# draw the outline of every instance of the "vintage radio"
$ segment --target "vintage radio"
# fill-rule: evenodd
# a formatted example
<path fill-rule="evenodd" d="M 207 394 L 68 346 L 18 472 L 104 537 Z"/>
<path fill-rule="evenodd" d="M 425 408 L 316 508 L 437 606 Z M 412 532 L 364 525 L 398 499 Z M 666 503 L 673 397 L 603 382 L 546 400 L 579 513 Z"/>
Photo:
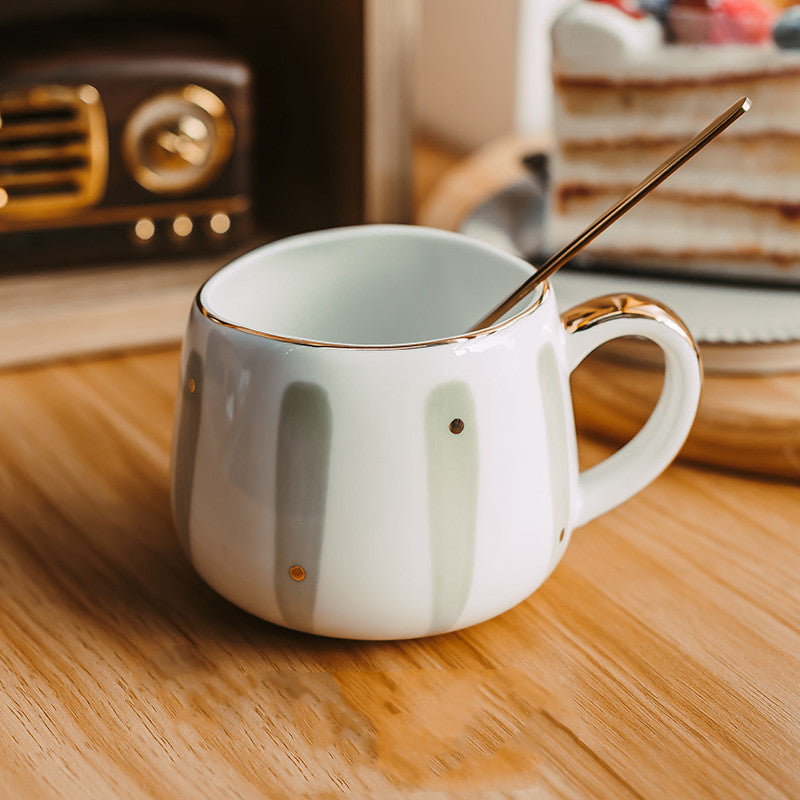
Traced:
<path fill-rule="evenodd" d="M 248 245 L 250 239 L 262 240 L 298 231 L 369 221 L 408 221 L 410 216 L 410 46 L 414 0 L 230 0 L 212 5 L 189 0 L 3 0 L 0 11 L 0 270 L 70 263 L 135 261 L 156 255 L 161 259 Z"/>
<path fill-rule="evenodd" d="M 251 74 L 246 65 L 205 38 L 176 36 L 135 38 L 107 37 L 101 46 L 51 47 L 5 64 L 0 79 L 0 251 L 4 268 L 156 255 L 161 257 L 230 246 L 250 233 L 252 204 L 249 187 Z"/>

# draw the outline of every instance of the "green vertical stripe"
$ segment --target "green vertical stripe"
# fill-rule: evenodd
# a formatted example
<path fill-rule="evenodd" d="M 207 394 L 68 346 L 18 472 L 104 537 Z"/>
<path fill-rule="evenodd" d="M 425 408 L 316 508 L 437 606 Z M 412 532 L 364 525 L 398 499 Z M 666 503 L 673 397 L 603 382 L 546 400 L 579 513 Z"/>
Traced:
<path fill-rule="evenodd" d="M 203 378 L 202 359 L 197 351 L 192 350 L 188 356 L 185 374 L 181 390 L 179 418 L 176 433 L 174 475 L 174 510 L 177 535 L 187 553 L 191 553 L 190 528 L 190 518 L 197 448 L 201 414 L 201 399 L 204 383 Z"/>
<path fill-rule="evenodd" d="M 548 343 L 541 349 L 538 359 L 538 370 L 541 394 L 543 399 L 545 428 L 548 450 L 548 456 L 554 519 L 554 535 L 556 540 L 568 524 L 569 506 L 569 472 L 565 401 L 562 389 L 561 375 L 554 346 Z"/>
<path fill-rule="evenodd" d="M 330 406 L 327 394 L 321 386 L 312 383 L 296 382 L 288 386 L 282 398 L 279 421 L 276 484 L 276 544 L 275 581 L 278 603 L 286 625 L 305 630 L 311 629 L 318 585 L 321 553 L 324 530 L 332 423 Z M 302 567 L 306 577 L 299 581 L 292 578 L 290 571 L 295 566 Z"/>
<path fill-rule="evenodd" d="M 478 491 L 478 446 L 475 407 L 470 387 L 465 382 L 453 381 L 436 386 L 427 397 L 425 413 L 429 523 L 432 569 L 433 604 L 431 632 L 444 631 L 454 627 L 465 606 L 471 586 L 474 566 Z"/>

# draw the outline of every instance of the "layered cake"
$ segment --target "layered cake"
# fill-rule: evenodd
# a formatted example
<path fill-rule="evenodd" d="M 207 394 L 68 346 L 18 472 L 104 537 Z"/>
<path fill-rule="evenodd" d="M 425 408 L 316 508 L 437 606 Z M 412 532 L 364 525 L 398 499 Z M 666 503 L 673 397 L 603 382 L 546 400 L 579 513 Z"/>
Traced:
<path fill-rule="evenodd" d="M 714 5 L 642 2 L 642 7 L 621 1 L 581 0 L 559 17 L 552 30 L 556 144 L 551 163 L 551 197 L 547 236 L 550 250 L 563 245 L 738 98 L 747 95 L 753 100 L 752 109 L 587 248 L 589 262 L 704 276 L 800 283 L 800 6 L 781 12 L 755 0 L 722 0 Z"/>

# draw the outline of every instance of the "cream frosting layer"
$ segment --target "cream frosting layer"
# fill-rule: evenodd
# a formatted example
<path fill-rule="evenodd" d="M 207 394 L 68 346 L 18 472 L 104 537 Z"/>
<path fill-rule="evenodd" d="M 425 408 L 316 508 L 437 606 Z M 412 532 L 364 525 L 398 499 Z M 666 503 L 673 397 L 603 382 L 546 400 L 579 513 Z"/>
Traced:
<path fill-rule="evenodd" d="M 785 74 L 771 78 L 755 77 L 712 84 L 678 85 L 665 85 L 659 88 L 620 84 L 588 86 L 557 84 L 554 102 L 555 124 L 559 140 L 569 142 L 623 142 L 633 140 L 662 141 L 666 139 L 688 139 L 702 129 L 729 105 L 745 94 L 752 99 L 752 109 L 735 123 L 722 137 L 750 137 L 761 134 L 800 134 L 800 96 L 800 70 L 795 74 Z"/>
<path fill-rule="evenodd" d="M 751 201 L 790 204 L 800 204 L 800 136 L 765 135 L 752 137 L 722 137 L 697 155 L 663 183 L 666 190 L 698 198 L 722 196 Z M 554 153 L 551 162 L 551 174 L 557 186 L 594 189 L 613 187 L 621 195 L 668 157 L 684 142 L 681 138 L 658 143 L 633 141 L 615 146 L 594 143 L 580 144 L 561 143 Z"/>
<path fill-rule="evenodd" d="M 657 263 L 665 257 L 715 260 L 752 258 L 774 263 L 777 270 L 800 259 L 800 208 L 775 205 L 759 205 L 722 198 L 707 198 L 694 200 L 659 189 L 653 193 L 605 231 L 587 248 L 587 252 L 602 255 L 625 253 L 632 258 L 645 258 Z M 552 215 L 548 233 L 548 249 L 555 249 L 571 239 L 619 198 L 619 193 L 612 190 L 554 198 L 558 213 Z"/>

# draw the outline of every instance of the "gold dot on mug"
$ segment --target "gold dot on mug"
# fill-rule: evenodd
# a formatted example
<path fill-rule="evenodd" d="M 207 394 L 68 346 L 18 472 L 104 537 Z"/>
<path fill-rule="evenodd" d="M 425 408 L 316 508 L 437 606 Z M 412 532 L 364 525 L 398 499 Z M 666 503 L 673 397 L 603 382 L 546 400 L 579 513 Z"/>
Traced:
<path fill-rule="evenodd" d="M 289 570 L 289 574 L 292 579 L 299 582 L 305 579 L 306 573 L 303 567 L 299 565 L 293 565 Z"/>
<path fill-rule="evenodd" d="M 465 426 L 463 420 L 459 418 L 455 418 L 450 422 L 449 429 L 453 434 L 459 434 L 463 431 Z"/>
<path fill-rule="evenodd" d="M 562 529 L 559 536 L 559 542 L 563 541 L 565 534 L 565 529 L 562 528 Z"/>
<path fill-rule="evenodd" d="M 189 381 L 188 388 L 190 393 L 194 393 L 196 390 L 196 382 L 194 378 L 191 378 Z"/>

